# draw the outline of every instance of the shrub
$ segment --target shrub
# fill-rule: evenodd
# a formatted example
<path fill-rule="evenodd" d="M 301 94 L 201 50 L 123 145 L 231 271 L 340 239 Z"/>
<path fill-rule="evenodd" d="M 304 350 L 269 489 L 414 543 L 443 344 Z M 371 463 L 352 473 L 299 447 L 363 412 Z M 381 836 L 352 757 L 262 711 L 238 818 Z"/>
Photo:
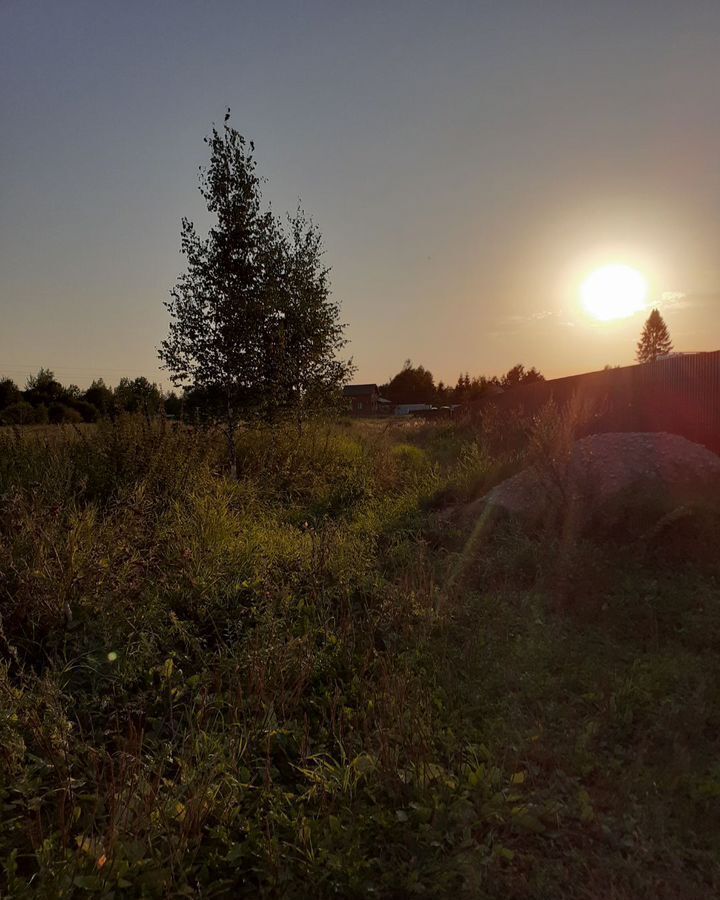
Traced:
<path fill-rule="evenodd" d="M 71 423 L 78 423 L 83 421 L 83 417 L 80 412 L 73 408 L 60 403 L 52 403 L 49 408 L 48 415 L 50 423 L 54 424 Z"/>
<path fill-rule="evenodd" d="M 429 463 L 426 453 L 419 447 L 409 444 L 401 443 L 392 447 L 391 454 L 393 459 L 403 474 L 408 475 L 419 474 L 427 470 Z"/>
<path fill-rule="evenodd" d="M 42 403 L 34 407 L 34 423 L 40 425 L 49 423 L 49 414 L 48 407 L 43 403 Z"/>
<path fill-rule="evenodd" d="M 99 409 L 91 403 L 84 400 L 72 400 L 72 409 L 80 414 L 83 422 L 91 423 L 97 421 L 99 414 Z"/>
<path fill-rule="evenodd" d="M 38 408 L 34 408 L 30 403 L 21 400 L 5 408 L 0 414 L 0 423 L 7 425 L 21 425 L 34 424 L 38 422 Z M 45 411 L 47 415 L 46 407 L 42 407 Z"/>

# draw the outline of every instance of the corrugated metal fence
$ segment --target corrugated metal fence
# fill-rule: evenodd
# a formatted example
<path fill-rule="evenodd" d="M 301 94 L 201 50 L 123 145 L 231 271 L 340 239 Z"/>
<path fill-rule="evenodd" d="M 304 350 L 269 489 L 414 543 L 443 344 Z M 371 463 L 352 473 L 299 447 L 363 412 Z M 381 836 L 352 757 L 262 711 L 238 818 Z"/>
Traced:
<path fill-rule="evenodd" d="M 475 406 L 475 411 L 481 413 L 488 403 L 507 410 L 522 408 L 525 413 L 532 415 L 551 399 L 561 406 L 573 398 L 587 403 L 592 413 L 585 432 L 616 431 L 665 431 L 680 434 L 720 453 L 720 351 L 667 358 L 647 364 L 611 369 L 520 386 L 501 394 L 481 399 Z"/>

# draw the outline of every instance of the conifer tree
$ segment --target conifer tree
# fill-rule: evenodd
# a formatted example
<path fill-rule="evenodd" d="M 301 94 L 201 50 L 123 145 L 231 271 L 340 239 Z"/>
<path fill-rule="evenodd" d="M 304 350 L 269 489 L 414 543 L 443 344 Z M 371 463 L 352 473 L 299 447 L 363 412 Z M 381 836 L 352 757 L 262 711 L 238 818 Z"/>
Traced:
<path fill-rule="evenodd" d="M 644 326 L 641 338 L 637 345 L 636 358 L 639 363 L 653 362 L 659 358 L 671 352 L 673 347 L 665 321 L 657 309 L 653 308 Z"/>

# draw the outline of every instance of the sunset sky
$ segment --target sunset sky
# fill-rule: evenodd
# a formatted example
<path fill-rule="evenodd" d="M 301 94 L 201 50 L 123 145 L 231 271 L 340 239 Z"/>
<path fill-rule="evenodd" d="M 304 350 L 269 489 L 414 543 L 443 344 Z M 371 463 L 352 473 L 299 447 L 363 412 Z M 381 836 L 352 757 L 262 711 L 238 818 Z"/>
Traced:
<path fill-rule="evenodd" d="M 270 180 L 264 192 L 277 212 L 295 208 L 299 197 L 324 234 L 335 298 L 341 302 L 360 381 L 384 382 L 408 357 L 452 383 L 460 372 L 491 375 L 522 361 L 550 377 L 631 362 L 647 309 L 610 323 L 595 320 L 581 307 L 580 284 L 598 266 L 619 262 L 637 268 L 649 283 L 648 306 L 660 306 L 677 350 L 720 350 L 720 4 L 717 0 L 605 2 L 419 2 L 314 2 L 140 2 L 0 0 L 0 373 L 23 383 L 29 373 L 48 365 L 65 383 L 143 374 L 166 383 L 154 350 L 167 332 L 164 300 L 184 264 L 178 250 L 181 216 L 205 223 L 196 170 L 208 159 L 203 137 L 231 106 L 233 125 L 255 142 L 260 172 Z"/>

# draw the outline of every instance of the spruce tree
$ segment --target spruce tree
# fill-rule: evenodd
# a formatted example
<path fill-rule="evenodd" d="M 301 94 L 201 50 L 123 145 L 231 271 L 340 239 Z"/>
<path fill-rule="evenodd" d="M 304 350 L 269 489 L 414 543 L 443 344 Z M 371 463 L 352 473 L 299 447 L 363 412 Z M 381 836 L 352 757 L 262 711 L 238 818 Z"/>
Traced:
<path fill-rule="evenodd" d="M 659 358 L 670 353 L 673 347 L 667 326 L 659 311 L 654 307 L 645 323 L 642 334 L 637 346 L 636 357 L 639 363 L 653 362 Z"/>

